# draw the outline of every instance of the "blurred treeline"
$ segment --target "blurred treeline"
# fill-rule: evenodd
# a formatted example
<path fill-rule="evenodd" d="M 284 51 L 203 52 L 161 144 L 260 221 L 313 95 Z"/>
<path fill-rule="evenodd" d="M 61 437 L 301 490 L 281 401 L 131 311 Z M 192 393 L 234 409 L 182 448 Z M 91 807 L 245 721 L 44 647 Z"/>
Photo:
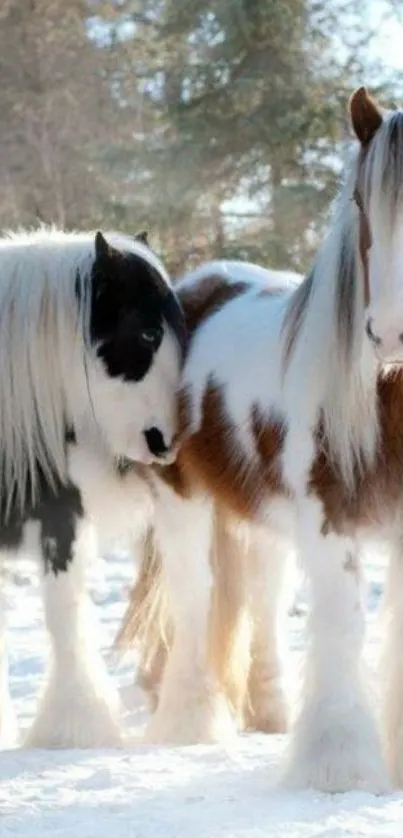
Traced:
<path fill-rule="evenodd" d="M 39 220 L 73 228 L 114 228 L 133 233 L 146 227 L 174 273 L 203 259 L 225 255 L 252 259 L 274 267 L 305 268 L 310 260 L 337 185 L 344 147 L 349 141 L 345 107 L 354 86 L 365 83 L 387 103 L 397 100 L 403 78 L 386 67 L 370 58 L 377 32 L 372 30 L 363 0 L 114 0 L 0 0 L 0 227 L 30 226 Z M 383 0 L 386 14 L 394 15 L 394 3 Z"/>

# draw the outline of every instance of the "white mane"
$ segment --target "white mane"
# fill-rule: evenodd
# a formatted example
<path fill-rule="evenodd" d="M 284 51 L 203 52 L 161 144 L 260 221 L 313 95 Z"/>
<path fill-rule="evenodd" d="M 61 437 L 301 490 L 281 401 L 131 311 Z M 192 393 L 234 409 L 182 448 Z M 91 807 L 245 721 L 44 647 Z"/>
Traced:
<path fill-rule="evenodd" d="M 296 293 L 286 317 L 285 328 L 286 345 L 290 347 L 290 359 L 286 377 L 298 406 L 310 401 L 314 410 L 321 406 L 324 430 L 327 436 L 331 457 L 338 466 L 347 485 L 353 488 L 355 468 L 372 462 L 375 454 L 378 430 L 376 384 L 376 364 L 364 330 L 364 281 L 361 259 L 358 249 L 358 210 L 352 198 L 357 176 L 357 158 L 354 154 L 343 188 L 334 204 L 333 216 L 327 235 L 317 255 L 312 273 Z M 318 417 L 312 415 L 313 426 Z"/>
<path fill-rule="evenodd" d="M 88 330 L 89 322 L 89 283 L 94 254 L 95 233 L 67 233 L 45 228 L 36 231 L 5 235 L 0 241 L 0 470 L 1 479 L 0 500 L 3 511 L 16 500 L 22 508 L 26 500 L 34 502 L 40 472 L 49 482 L 67 479 L 65 441 L 66 422 L 74 420 L 75 400 L 88 391 L 86 385 L 89 354 Z M 143 255 L 144 246 L 128 238 L 124 246 Z M 117 237 L 107 236 L 113 244 Z M 77 282 L 81 286 L 77 295 Z"/>

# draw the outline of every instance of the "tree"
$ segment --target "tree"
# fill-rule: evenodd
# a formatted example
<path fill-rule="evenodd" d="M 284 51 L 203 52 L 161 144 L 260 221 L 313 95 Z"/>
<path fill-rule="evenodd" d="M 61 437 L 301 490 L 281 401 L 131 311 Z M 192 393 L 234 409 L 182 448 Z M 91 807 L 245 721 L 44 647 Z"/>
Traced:
<path fill-rule="evenodd" d="M 366 28 L 358 0 L 283 0 L 23 0 L 3 0 L 0 11 L 0 68 L 2 76 L 0 95 L 0 226 L 13 226 L 45 220 L 71 227 L 114 226 L 131 233 L 147 226 L 174 275 L 201 259 L 224 255 L 251 259 L 280 267 L 307 268 L 322 231 L 329 202 L 336 189 L 346 134 L 346 104 L 353 87 L 364 79 L 386 81 L 382 94 L 393 92 L 395 84 L 367 61 L 366 55 L 373 33 Z"/>
<path fill-rule="evenodd" d="M 364 66 L 363 47 L 373 35 L 364 29 L 359 2 L 339 0 L 332 6 L 312 0 L 121 0 L 119 4 L 100 2 L 97 9 L 114 34 L 113 44 L 119 68 L 122 96 L 142 96 L 143 129 L 127 147 L 110 149 L 106 158 L 123 182 L 126 219 L 142 214 L 142 221 L 156 227 L 170 265 L 177 271 L 193 261 L 215 255 L 230 255 L 264 260 L 272 266 L 306 268 L 317 244 L 330 198 L 335 191 L 340 169 L 335 152 L 344 140 L 344 116 L 348 97 Z M 126 38 L 116 37 L 124 24 Z"/>
<path fill-rule="evenodd" d="M 111 100 L 109 85 L 100 72 L 101 51 L 95 50 L 88 38 L 85 24 L 87 12 L 86 3 L 79 0 L 28 0 L 22 4 L 19 0 L 7 0 L 0 12 L 0 69 L 2 81 L 0 92 L 0 132 L 2 137 L 0 156 L 0 223 L 4 226 L 34 223 L 39 220 L 70 226 L 83 226 L 97 219 L 97 203 L 102 203 L 100 182 L 91 163 L 94 140 L 103 133 L 105 140 L 112 141 L 113 117 L 118 111 Z"/>

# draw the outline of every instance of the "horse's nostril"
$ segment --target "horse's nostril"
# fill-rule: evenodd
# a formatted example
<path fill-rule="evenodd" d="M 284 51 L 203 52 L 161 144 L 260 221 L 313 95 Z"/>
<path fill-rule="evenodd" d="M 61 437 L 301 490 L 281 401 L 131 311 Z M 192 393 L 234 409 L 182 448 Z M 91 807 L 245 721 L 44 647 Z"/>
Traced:
<path fill-rule="evenodd" d="M 163 456 L 168 450 L 168 448 L 165 443 L 164 438 L 160 430 L 156 427 L 152 427 L 143 432 L 149 449 L 152 454 L 157 457 Z"/>

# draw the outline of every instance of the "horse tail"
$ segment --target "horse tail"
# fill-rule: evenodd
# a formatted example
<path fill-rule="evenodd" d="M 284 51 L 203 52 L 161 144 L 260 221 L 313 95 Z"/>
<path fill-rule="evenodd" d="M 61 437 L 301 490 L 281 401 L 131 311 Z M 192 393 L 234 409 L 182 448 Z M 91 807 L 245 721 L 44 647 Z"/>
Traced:
<path fill-rule="evenodd" d="M 139 654 L 139 660 L 136 681 L 148 697 L 151 710 L 155 710 L 158 700 L 159 689 L 171 643 L 172 627 L 163 583 L 161 555 L 157 547 L 154 530 L 151 525 L 140 544 L 140 566 L 137 580 L 131 590 L 127 607 L 113 644 L 113 649 L 122 657 L 129 649 L 136 648 Z"/>
<path fill-rule="evenodd" d="M 210 560 L 213 582 L 209 625 L 208 654 L 207 664 L 220 691 L 225 695 L 238 722 L 242 727 L 247 697 L 252 628 L 248 605 L 245 579 L 248 544 L 248 527 L 238 522 L 222 509 L 215 508 Z M 170 612 L 163 577 L 163 562 L 160 546 L 156 542 L 154 529 L 150 527 L 143 542 L 138 578 L 131 591 L 129 601 L 114 643 L 114 649 L 123 655 L 128 649 L 136 648 L 139 654 L 137 683 L 146 692 L 151 708 L 155 709 L 166 662 L 173 641 L 174 617 Z"/>

